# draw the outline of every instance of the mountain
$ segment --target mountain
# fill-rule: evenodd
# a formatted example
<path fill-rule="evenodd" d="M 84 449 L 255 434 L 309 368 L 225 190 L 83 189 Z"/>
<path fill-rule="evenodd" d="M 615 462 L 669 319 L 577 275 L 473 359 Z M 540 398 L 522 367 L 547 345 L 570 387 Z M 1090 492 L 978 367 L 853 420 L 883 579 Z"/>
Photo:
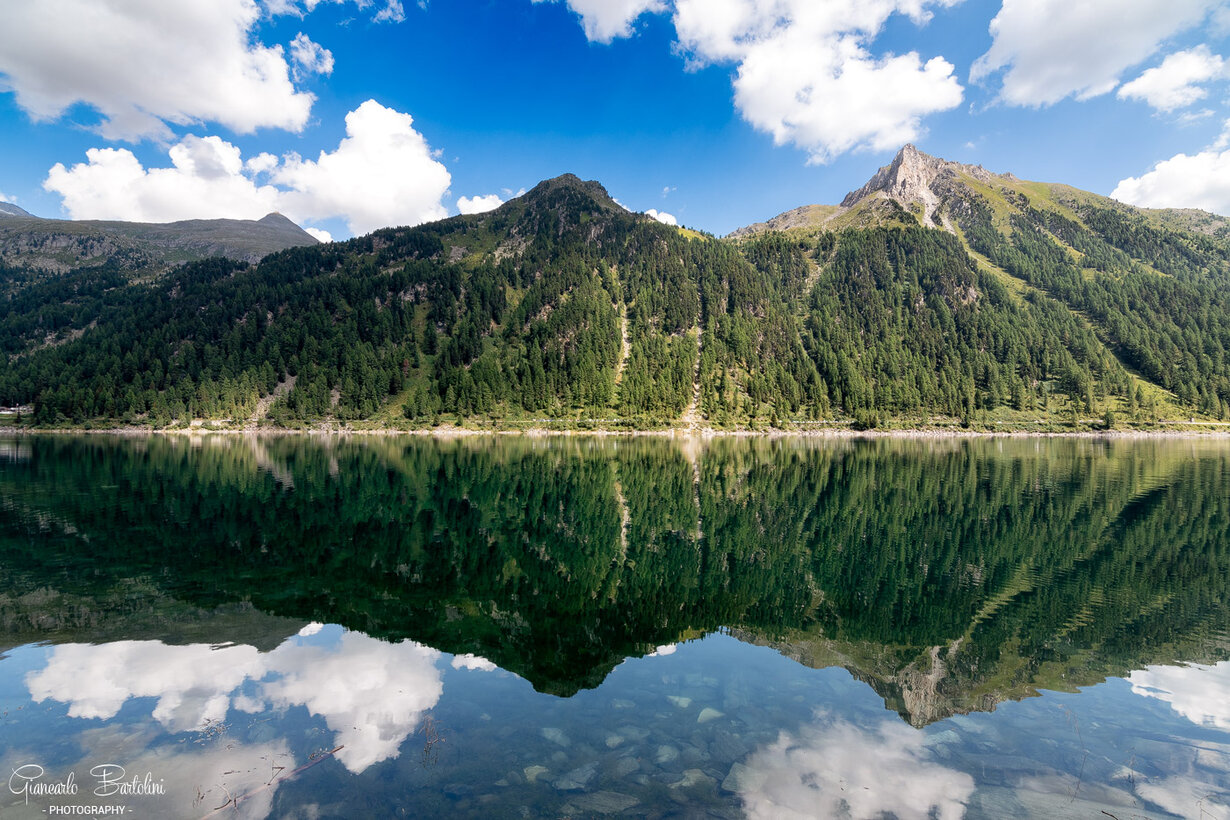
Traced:
<path fill-rule="evenodd" d="M 259 220 L 214 219 L 159 223 L 54 220 L 35 217 L 14 205 L 0 203 L 5 218 L 0 218 L 0 264 L 48 273 L 61 273 L 111 262 L 127 271 L 160 272 L 175 264 L 216 256 L 255 262 L 271 252 L 291 247 L 316 244 L 317 240 L 281 214 L 272 213 Z"/>
<path fill-rule="evenodd" d="M 621 428 L 877 425 L 1049 429 L 1223 418 L 1230 409 L 1230 250 L 1223 218 L 1191 212 L 1143 211 L 1064 186 L 1031 183 L 927 156 L 909 146 L 839 206 L 807 206 L 725 241 L 663 224 L 621 208 L 601 185 L 566 173 L 495 209 L 412 228 L 389 228 L 342 243 L 289 248 L 251 264 L 214 260 L 188 264 L 151 277 L 133 277 L 133 265 L 119 264 L 39 277 L 14 267 L 0 318 L 0 405 L 33 405 L 38 422 L 64 424 L 102 418 L 162 424 L 194 418 L 297 424 L 326 420 L 373 425 L 590 426 Z"/>
<path fill-rule="evenodd" d="M 962 164 L 924 154 L 911 144 L 904 145 L 889 165 L 880 168 L 862 188 L 848 193 L 839 205 L 809 205 L 793 209 L 769 220 L 735 230 L 730 237 L 744 238 L 770 231 L 836 229 L 897 223 L 939 227 L 954 232 L 957 203 L 980 197 L 994 204 L 997 212 L 1012 211 L 1031 205 L 1064 212 L 1093 208 L 1105 208 L 1143 220 L 1154 226 L 1226 239 L 1230 237 L 1230 218 L 1192 209 L 1145 209 L 1132 207 L 1104 197 L 1064 185 L 1022 181 L 1011 173 L 995 174 L 977 165 Z"/>
<path fill-rule="evenodd" d="M 33 217 L 27 211 L 12 203 L 0 201 L 0 217 L 8 217 L 12 216 L 19 217 Z"/>

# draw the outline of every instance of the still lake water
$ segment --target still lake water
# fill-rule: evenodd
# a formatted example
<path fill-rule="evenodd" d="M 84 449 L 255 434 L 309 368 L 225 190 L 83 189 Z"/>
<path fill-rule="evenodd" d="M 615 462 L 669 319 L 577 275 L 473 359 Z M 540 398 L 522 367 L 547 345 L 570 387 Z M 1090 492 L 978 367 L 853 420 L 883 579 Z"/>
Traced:
<path fill-rule="evenodd" d="M 157 437 L 0 438 L 0 817 L 21 819 L 126 809 L 125 817 L 933 817 L 1230 818 L 1230 441 L 958 440 L 368 439 Z"/>

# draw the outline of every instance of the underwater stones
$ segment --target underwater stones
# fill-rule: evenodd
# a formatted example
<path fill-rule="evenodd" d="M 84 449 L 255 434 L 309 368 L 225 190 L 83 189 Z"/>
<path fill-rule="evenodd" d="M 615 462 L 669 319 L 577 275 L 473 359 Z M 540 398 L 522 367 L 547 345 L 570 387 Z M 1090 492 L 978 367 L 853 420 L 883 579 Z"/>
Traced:
<path fill-rule="evenodd" d="M 650 733 L 647 729 L 639 726 L 629 725 L 624 725 L 616 730 L 620 735 L 633 742 L 640 742 L 646 739 Z"/>
<path fill-rule="evenodd" d="M 580 810 L 602 814 L 616 814 L 627 810 L 641 802 L 638 798 L 622 793 L 610 791 L 601 791 L 575 797 L 570 802 Z"/>
<path fill-rule="evenodd" d="M 679 758 L 679 750 L 675 747 L 671 745 L 660 745 L 655 756 L 655 762 L 659 765 L 665 765 L 673 762 Z"/>
<path fill-rule="evenodd" d="M 617 698 L 611 700 L 610 703 L 611 708 L 618 709 L 632 709 L 636 707 L 636 704 L 632 701 L 627 699 Z"/>
<path fill-rule="evenodd" d="M 682 750 L 680 757 L 681 765 L 694 767 L 707 762 L 709 757 L 703 748 L 696 746 L 688 746 Z"/>
<path fill-rule="evenodd" d="M 727 776 L 721 784 L 721 788 L 728 792 L 740 793 L 755 790 L 762 787 L 767 778 L 767 772 L 756 770 L 738 762 L 733 764 Z"/>
<path fill-rule="evenodd" d="M 533 765 L 526 767 L 523 771 L 523 775 L 526 782 L 531 783 L 536 783 L 541 776 L 551 771 L 546 767 L 541 765 Z"/>
<path fill-rule="evenodd" d="M 627 740 L 624 736 L 617 733 L 611 733 L 606 736 L 605 741 L 606 748 L 613 749 L 618 747 L 621 745 Z"/>
<path fill-rule="evenodd" d="M 545 739 L 555 743 L 560 746 L 567 747 L 571 745 L 571 740 L 561 729 L 553 727 L 545 727 L 540 730 L 541 736 Z"/>
<path fill-rule="evenodd" d="M 724 716 L 724 713 L 711 707 L 705 707 L 698 716 L 697 723 L 706 723 L 715 720 Z"/>
<path fill-rule="evenodd" d="M 691 697 L 675 696 L 668 696 L 668 700 L 680 709 L 686 709 L 691 705 L 692 701 Z"/>
<path fill-rule="evenodd" d="M 748 749 L 745 743 L 736 735 L 724 729 L 718 729 L 713 734 L 710 749 L 711 757 L 724 762 L 732 762 L 741 758 L 747 753 Z"/>
<path fill-rule="evenodd" d="M 675 783 L 670 784 L 670 788 L 675 789 L 684 789 L 699 785 L 703 785 L 716 786 L 716 780 L 698 768 L 691 768 L 684 771 L 682 779 Z"/>
<path fill-rule="evenodd" d="M 640 763 L 638 758 L 632 757 L 625 757 L 618 759 L 612 768 L 612 774 L 617 778 L 624 778 L 636 771 L 640 768 Z"/>
<path fill-rule="evenodd" d="M 597 770 L 596 762 L 591 762 L 566 773 L 553 784 L 558 791 L 576 791 L 583 790 L 593 779 Z"/>

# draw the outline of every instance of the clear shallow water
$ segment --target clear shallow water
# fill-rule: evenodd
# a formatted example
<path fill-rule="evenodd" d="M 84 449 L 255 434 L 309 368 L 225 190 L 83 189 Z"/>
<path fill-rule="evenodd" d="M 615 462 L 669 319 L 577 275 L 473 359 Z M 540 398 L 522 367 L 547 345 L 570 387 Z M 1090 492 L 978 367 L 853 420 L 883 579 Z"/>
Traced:
<path fill-rule="evenodd" d="M 1230 446 L 1207 442 L 986 441 L 872 442 L 561 440 L 542 441 L 38 439 L 0 445 L 0 770 L 7 778 L 0 816 L 41 817 L 68 807 L 124 807 L 134 817 L 240 817 L 563 816 L 1230 817 L 1230 515 Z M 38 794 L 73 775 L 74 795 Z"/>

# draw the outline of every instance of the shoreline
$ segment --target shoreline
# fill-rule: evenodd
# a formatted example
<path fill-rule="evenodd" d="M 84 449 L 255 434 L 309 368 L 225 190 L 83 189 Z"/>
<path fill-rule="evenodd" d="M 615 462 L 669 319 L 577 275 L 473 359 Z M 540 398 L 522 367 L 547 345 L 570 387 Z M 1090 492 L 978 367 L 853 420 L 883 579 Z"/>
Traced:
<path fill-rule="evenodd" d="M 638 437 L 704 439 L 729 438 L 872 439 L 999 438 L 1038 438 L 1144 439 L 1193 438 L 1230 439 L 1230 423 L 1222 423 L 1224 429 L 1208 429 L 1216 424 L 1183 423 L 1188 429 L 1134 429 L 1047 431 L 1013 429 L 997 430 L 974 430 L 937 428 L 786 430 L 731 430 L 706 427 L 675 427 L 655 430 L 635 429 L 584 429 L 537 427 L 521 429 L 502 429 L 444 426 L 427 429 L 394 429 L 323 425 L 299 429 L 256 426 L 195 426 L 164 428 L 125 426 L 102 428 L 71 427 L 39 428 L 0 426 L 0 435 L 17 437 L 48 436 L 92 436 L 141 437 L 157 435 L 172 437 L 233 436 L 388 437 L 409 436 L 441 439 L 484 436 L 561 437 Z"/>

